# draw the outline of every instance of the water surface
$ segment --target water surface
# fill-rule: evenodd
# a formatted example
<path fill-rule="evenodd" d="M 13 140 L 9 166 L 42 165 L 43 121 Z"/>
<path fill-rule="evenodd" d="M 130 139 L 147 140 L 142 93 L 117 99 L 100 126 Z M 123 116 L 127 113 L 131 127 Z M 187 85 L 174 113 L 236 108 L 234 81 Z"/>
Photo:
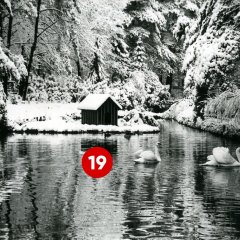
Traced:
<path fill-rule="evenodd" d="M 111 240 L 119 239 L 240 239 L 240 168 L 230 169 L 199 166 L 216 146 L 227 146 L 233 152 L 240 143 L 188 128 L 173 122 L 162 122 L 160 134 L 133 135 L 129 140 L 122 135 L 113 135 L 107 139 L 102 135 L 15 135 L 0 139 L 0 239 L 107 239 Z M 78 150 L 86 150 L 93 146 L 101 146 L 106 148 L 112 153 L 114 161 L 113 171 L 106 177 L 98 180 L 87 177 L 81 168 Z M 157 142 L 161 143 L 159 147 L 162 162 L 154 166 L 136 165 L 133 161 L 132 153 L 141 147 L 152 149 Z"/>

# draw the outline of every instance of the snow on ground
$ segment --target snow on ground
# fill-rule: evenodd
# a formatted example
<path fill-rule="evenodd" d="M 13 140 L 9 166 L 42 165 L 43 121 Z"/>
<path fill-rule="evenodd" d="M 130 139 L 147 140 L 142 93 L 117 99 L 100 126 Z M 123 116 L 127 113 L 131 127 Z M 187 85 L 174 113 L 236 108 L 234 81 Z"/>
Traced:
<path fill-rule="evenodd" d="M 80 115 L 80 110 L 78 110 L 79 103 L 72 103 L 68 104 L 62 103 L 27 103 L 25 104 L 7 104 L 7 116 L 9 121 L 11 122 L 22 123 L 36 120 L 36 118 L 44 117 L 46 119 L 51 120 L 56 119 L 60 119 L 63 117 L 69 116 L 73 114 L 78 115 Z"/>
<path fill-rule="evenodd" d="M 8 114 L 7 114 L 9 126 L 16 132 L 33 132 L 66 133 L 95 132 L 114 132 L 118 133 L 127 132 L 137 133 L 152 132 L 159 132 L 159 128 L 155 127 L 145 124 L 134 123 L 130 122 L 126 122 L 119 120 L 119 126 L 97 125 L 91 125 L 81 124 L 81 120 L 73 120 L 73 116 L 80 118 L 81 112 L 78 108 L 80 107 L 78 103 L 67 104 L 59 103 L 27 103 L 25 104 L 19 104 L 15 105 L 11 104 L 7 104 L 7 108 Z M 128 112 L 123 112 L 119 114 L 124 116 Z"/>

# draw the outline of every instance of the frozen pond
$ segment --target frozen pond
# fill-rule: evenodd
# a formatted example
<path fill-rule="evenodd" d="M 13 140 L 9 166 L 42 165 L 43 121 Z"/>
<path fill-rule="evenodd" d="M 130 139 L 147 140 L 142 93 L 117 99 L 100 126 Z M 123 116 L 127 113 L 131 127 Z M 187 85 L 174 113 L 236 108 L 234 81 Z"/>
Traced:
<path fill-rule="evenodd" d="M 173 122 L 163 122 L 160 134 L 133 135 L 129 140 L 122 135 L 113 135 L 105 139 L 103 135 L 16 135 L 1 139 L 0 144 L 0 239 L 104 239 L 225 239 L 240 239 L 240 168 L 229 169 L 198 166 L 204 162 L 215 146 L 227 146 L 234 152 L 240 143 L 214 136 L 210 134 L 187 128 Z M 113 169 L 107 177 L 97 180 L 87 177 L 81 168 L 80 161 L 78 154 L 79 150 L 85 150 L 93 146 L 102 146 L 106 148 L 112 153 L 114 161 Z M 160 141 L 159 151 L 163 161 L 155 166 L 134 165 L 132 153 L 142 147 L 154 149 L 154 144 Z"/>

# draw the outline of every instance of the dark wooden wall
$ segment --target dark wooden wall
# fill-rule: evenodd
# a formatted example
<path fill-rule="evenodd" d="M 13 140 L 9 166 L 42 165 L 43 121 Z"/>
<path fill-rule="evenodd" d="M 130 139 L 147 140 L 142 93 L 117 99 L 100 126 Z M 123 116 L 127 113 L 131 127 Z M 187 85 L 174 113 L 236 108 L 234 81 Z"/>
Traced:
<path fill-rule="evenodd" d="M 97 125 L 98 121 L 97 123 L 97 111 L 89 110 L 82 110 L 82 124 L 90 124 Z"/>
<path fill-rule="evenodd" d="M 117 125 L 118 115 L 118 106 L 109 98 L 99 109 L 95 111 L 93 110 L 82 110 L 82 124 L 86 124 L 103 125 Z"/>
<path fill-rule="evenodd" d="M 98 121 L 99 125 L 117 125 L 118 111 L 118 106 L 109 98 L 98 110 Z"/>

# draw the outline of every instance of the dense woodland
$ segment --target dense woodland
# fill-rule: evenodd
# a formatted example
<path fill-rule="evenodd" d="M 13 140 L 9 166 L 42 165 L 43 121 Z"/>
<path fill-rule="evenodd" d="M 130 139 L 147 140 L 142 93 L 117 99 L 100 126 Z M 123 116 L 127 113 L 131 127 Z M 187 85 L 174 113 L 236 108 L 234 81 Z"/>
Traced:
<path fill-rule="evenodd" d="M 183 96 L 192 99 L 195 103 L 195 110 L 198 116 L 202 116 L 204 107 L 209 98 L 213 98 L 222 92 L 229 91 L 238 91 L 240 84 L 239 60 L 240 52 L 240 5 L 239 0 L 119 0 L 20 0 L 16 1 L 6 0 L 0 0 L 0 102 L 2 110 L 7 97 L 13 104 L 22 100 L 42 102 L 79 102 L 89 93 L 111 93 L 120 102 L 124 109 L 148 110 L 158 112 L 164 110 L 172 100 Z"/>

